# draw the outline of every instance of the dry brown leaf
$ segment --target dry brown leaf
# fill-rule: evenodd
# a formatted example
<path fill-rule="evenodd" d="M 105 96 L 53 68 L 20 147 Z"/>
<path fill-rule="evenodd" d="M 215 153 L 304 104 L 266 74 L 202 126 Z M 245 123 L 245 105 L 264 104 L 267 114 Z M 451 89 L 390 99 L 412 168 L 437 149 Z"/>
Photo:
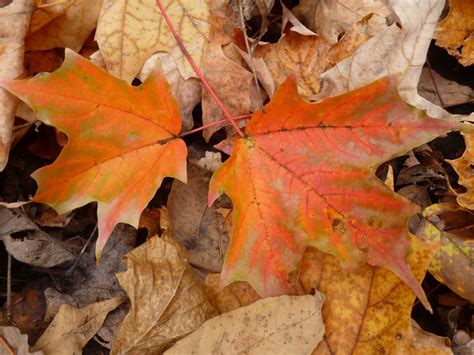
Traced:
<path fill-rule="evenodd" d="M 444 337 L 438 336 L 434 334 L 425 331 L 412 319 L 413 341 L 413 354 L 420 355 L 445 354 L 452 354 L 452 351 L 450 349 L 449 339 Z"/>
<path fill-rule="evenodd" d="M 218 316 L 206 322 L 196 331 L 180 341 L 164 354 L 170 355 L 175 354 L 294 354 L 308 354 L 323 339 L 324 325 L 321 318 L 321 306 L 325 298 L 317 291 L 314 296 L 310 295 L 300 296 L 282 296 L 263 299 L 252 304 Z"/>
<path fill-rule="evenodd" d="M 78 354 L 82 353 L 82 349 L 91 338 L 95 335 L 102 325 L 109 312 L 113 310 L 126 300 L 124 297 L 116 297 L 105 301 L 92 304 L 82 308 L 76 308 L 66 304 L 62 306 L 52 322 L 43 334 L 38 340 L 32 349 L 34 351 L 42 351 L 47 355 L 63 355 Z"/>
<path fill-rule="evenodd" d="M 457 202 L 462 206 L 469 209 L 474 210 L 474 132 L 462 133 L 464 134 L 466 147 L 464 154 L 460 158 L 453 160 L 449 161 L 459 176 L 459 183 L 465 187 L 467 191 L 463 193 L 457 194 Z"/>
<path fill-rule="evenodd" d="M 474 238 L 467 238 L 443 231 L 444 223 L 442 216 L 444 212 L 452 210 L 455 205 L 443 204 L 437 204 L 426 208 L 423 212 L 424 218 L 416 232 L 418 236 L 423 237 L 436 242 L 441 242 L 442 246 L 433 257 L 429 269 L 430 273 L 440 282 L 446 285 L 460 296 L 474 303 L 474 271 L 473 265 L 474 261 Z"/>
<path fill-rule="evenodd" d="M 72 5 L 75 0 L 35 0 L 36 7 L 31 18 L 29 29 L 29 35 L 37 31 L 42 27 L 43 27 L 56 18 L 64 14 L 68 8 Z"/>
<path fill-rule="evenodd" d="M 239 115 L 254 112 L 259 106 L 260 101 L 259 94 L 254 81 L 252 73 L 243 67 L 243 63 L 237 63 L 224 54 L 222 47 L 227 45 L 227 51 L 236 51 L 231 43 L 232 41 L 231 35 L 238 22 L 235 14 L 230 7 L 226 6 L 227 1 L 223 0 L 213 1 L 210 38 L 204 49 L 202 71 L 207 80 L 231 115 Z M 203 124 L 211 123 L 223 119 L 224 115 L 207 91 L 203 90 L 202 97 Z M 207 141 L 214 132 L 222 127 L 210 127 L 204 131 L 204 136 Z"/>
<path fill-rule="evenodd" d="M 260 296 L 256 292 L 247 282 L 240 281 L 234 282 L 222 288 L 220 286 L 220 274 L 210 274 L 206 277 L 205 284 L 205 290 L 209 301 L 216 310 L 221 314 L 229 312 L 241 307 L 249 305 L 259 300 Z"/>
<path fill-rule="evenodd" d="M 368 26 L 367 31 L 369 36 L 373 36 L 386 27 L 387 22 L 387 18 L 392 16 L 393 12 L 391 8 L 382 1 L 378 0 L 326 0 L 322 1 L 306 0 L 301 0 L 299 5 L 293 9 L 294 14 L 299 17 L 307 27 L 319 34 L 331 43 L 337 43 L 341 36 L 354 24 L 369 14 L 373 14 L 368 21 Z"/>
<path fill-rule="evenodd" d="M 179 70 L 175 60 L 173 58 L 170 53 L 158 53 L 151 56 L 145 63 L 137 77 L 143 82 L 154 69 L 159 62 L 163 72 L 167 80 L 171 87 L 171 92 L 178 102 L 182 118 L 183 128 L 186 131 L 192 129 L 194 123 L 192 115 L 193 108 L 201 101 L 201 84 L 199 80 L 195 78 L 184 79 Z"/>
<path fill-rule="evenodd" d="M 121 325 L 117 338 L 112 347 L 112 354 L 154 354 L 162 352 L 169 344 L 193 331 L 209 318 L 214 316 L 216 312 L 208 302 L 201 283 L 194 275 L 187 264 L 185 251 L 178 243 L 171 238 L 168 229 L 161 238 L 154 236 L 145 243 L 126 255 L 128 271 L 117 274 L 120 283 L 130 297 L 131 309 Z"/>
<path fill-rule="evenodd" d="M 212 173 L 201 168 L 193 164 L 188 164 L 187 171 L 188 180 L 186 184 L 176 180 L 173 183 L 171 191 L 169 195 L 167 205 L 170 217 L 175 226 L 173 232 L 173 237 L 186 247 L 187 251 L 188 260 L 191 265 L 212 272 L 221 272 L 223 260 L 229 242 L 229 238 L 224 219 L 218 212 L 215 206 L 207 207 L 208 189 L 209 183 Z"/>
<path fill-rule="evenodd" d="M 28 336 L 20 333 L 20 331 L 17 327 L 11 326 L 0 326 L 0 338 L 2 338 L 2 342 L 0 344 L 0 354 L 5 355 L 9 354 L 6 348 L 7 346 L 14 354 L 23 355 L 41 355 L 45 354 L 41 351 L 29 352 Z"/>
<path fill-rule="evenodd" d="M 322 292 L 326 298 L 322 311 L 326 330 L 324 339 L 312 354 L 340 354 L 403 353 L 409 354 L 414 352 L 415 347 L 410 317 L 415 295 L 396 275 L 386 269 L 365 265 L 356 273 L 343 269 L 336 258 L 311 247 L 307 249 L 302 261 L 300 279 L 303 287 L 306 292 L 316 289 Z M 412 236 L 412 252 L 407 258 L 414 276 L 419 280 L 423 278 L 435 249 L 431 243 Z M 436 354 L 443 352 L 432 352 Z"/>
<path fill-rule="evenodd" d="M 474 90 L 468 86 L 462 85 L 450 80 L 446 79 L 433 70 L 430 71 L 428 67 L 423 68 L 418 86 L 418 91 L 420 95 L 436 105 L 444 108 L 467 103 L 474 102 Z"/>
<path fill-rule="evenodd" d="M 401 28 L 395 23 L 381 31 L 362 45 L 349 57 L 338 63 L 320 76 L 325 80 L 322 92 L 313 99 L 318 100 L 323 97 L 337 95 L 364 86 L 383 76 L 399 73 L 400 77 L 398 86 L 401 97 L 408 103 L 422 110 L 426 110 L 429 116 L 437 118 L 454 118 L 468 120 L 474 120 L 474 114 L 468 117 L 450 114 L 440 107 L 419 96 L 417 92 L 417 86 L 430 42 L 432 34 L 444 5 L 444 0 L 414 0 L 409 2 L 402 0 L 388 0 L 388 4 L 393 8 L 400 21 Z"/>
<path fill-rule="evenodd" d="M 457 58 L 460 63 L 466 66 L 474 64 L 474 2 L 471 0 L 449 0 L 450 9 L 447 17 L 438 23 L 434 36 L 437 45 L 446 49 L 449 53 Z"/>
<path fill-rule="evenodd" d="M 15 0 L 5 7 L 0 8 L 0 81 L 15 79 L 23 73 L 24 39 L 27 32 L 34 5 L 34 0 Z M 12 132 L 18 100 L 4 89 L 0 87 L 0 171 L 2 171 L 6 165 L 8 160 L 8 156 L 12 141 Z"/>
<path fill-rule="evenodd" d="M 26 48 L 29 50 L 47 50 L 55 48 L 70 48 L 75 51 L 78 52 L 84 43 L 95 28 L 100 11 L 102 0 L 74 0 L 71 5 L 66 8 L 65 12 L 56 17 L 51 21 L 39 28 L 34 32 L 30 32 L 26 40 Z M 40 8 L 41 12 L 51 8 L 49 7 Z"/>
<path fill-rule="evenodd" d="M 196 76 L 180 49 L 162 17 L 155 0 L 136 1 L 132 0 L 104 0 L 96 32 L 96 38 L 106 63 L 107 70 L 112 74 L 130 83 L 151 55 L 157 52 L 169 52 L 176 61 L 184 79 Z M 210 0 L 163 0 L 162 3 L 184 44 L 190 54 L 200 67 L 204 44 L 208 41 L 209 32 Z"/>

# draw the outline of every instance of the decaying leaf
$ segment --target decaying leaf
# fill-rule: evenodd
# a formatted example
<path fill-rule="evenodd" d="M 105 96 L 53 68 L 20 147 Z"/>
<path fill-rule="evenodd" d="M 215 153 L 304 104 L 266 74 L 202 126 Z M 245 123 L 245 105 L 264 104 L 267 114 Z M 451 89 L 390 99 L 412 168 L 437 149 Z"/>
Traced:
<path fill-rule="evenodd" d="M 470 0 L 449 0 L 449 12 L 446 18 L 439 22 L 433 36 L 436 40 L 436 44 L 446 49 L 449 53 L 457 58 L 460 63 L 466 66 L 474 64 L 474 3 Z"/>
<path fill-rule="evenodd" d="M 15 79 L 23 73 L 24 43 L 24 39 L 27 32 L 34 4 L 33 0 L 15 0 L 5 7 L 0 8 L 0 81 Z M 0 171 L 2 171 L 7 164 L 9 151 L 12 141 L 12 131 L 14 123 L 15 114 L 18 101 L 14 96 L 0 86 Z"/>
<path fill-rule="evenodd" d="M 167 140 L 180 132 L 181 123 L 178 105 L 170 93 L 168 84 L 157 69 L 140 87 L 133 87 L 111 76 L 82 57 L 68 50 L 62 68 L 51 74 L 39 75 L 31 80 L 4 82 L 3 86 L 20 98 L 36 111 L 37 118 L 64 131 L 68 136 L 69 140 L 59 157 L 53 164 L 40 169 L 33 174 L 39 186 L 33 200 L 51 205 L 58 213 L 62 214 L 93 201 L 98 201 L 98 223 L 99 235 L 96 252 L 99 259 L 103 248 L 114 227 L 120 222 L 127 223 L 137 228 L 140 214 L 152 197 L 166 175 L 186 181 L 185 157 L 187 148 L 181 139 Z"/>
<path fill-rule="evenodd" d="M 458 194 L 457 198 L 457 202 L 462 206 L 469 209 L 474 210 L 474 132 L 470 132 L 466 133 L 463 133 L 465 140 L 466 148 L 464 154 L 460 158 L 453 160 L 449 161 L 459 176 L 459 183 L 465 187 L 467 191 L 462 193 Z"/>
<path fill-rule="evenodd" d="M 4 242 L 6 250 L 16 259 L 24 263 L 35 266 L 48 268 L 56 266 L 75 259 L 75 254 L 68 248 L 66 243 L 51 236 L 47 233 L 40 229 L 37 225 L 21 212 L 15 212 L 0 206 L 0 239 Z M 14 233 L 22 233 L 21 238 L 13 238 Z"/>
<path fill-rule="evenodd" d="M 395 23 L 390 25 L 363 44 L 349 57 L 343 60 L 320 76 L 325 80 L 322 91 L 316 99 L 336 95 L 358 88 L 384 76 L 398 73 L 400 76 L 398 86 L 401 97 L 408 103 L 422 110 L 426 110 L 429 116 L 437 118 L 469 118 L 452 115 L 440 107 L 419 96 L 417 92 L 417 86 L 430 42 L 432 34 L 444 5 L 444 0 L 414 0 L 409 2 L 402 0 L 391 0 L 387 2 L 393 8 L 400 21 L 401 28 Z M 474 119 L 473 113 L 470 118 Z"/>
<path fill-rule="evenodd" d="M 314 296 L 310 295 L 300 296 L 283 296 L 263 299 L 252 304 L 218 316 L 206 322 L 196 331 L 179 342 L 164 354 L 210 354 L 215 353 L 228 354 L 308 354 L 323 339 L 324 327 L 321 316 L 321 306 L 324 300 L 323 294 L 317 292 Z"/>
<path fill-rule="evenodd" d="M 154 236 L 145 243 L 126 255 L 128 271 L 117 274 L 118 279 L 130 298 L 131 308 L 120 328 L 118 336 L 112 348 L 112 354 L 153 354 L 160 353 L 173 342 L 192 332 L 208 319 L 217 314 L 209 303 L 204 292 L 202 285 L 188 266 L 184 249 L 175 241 L 171 237 L 168 229 L 161 238 Z"/>
<path fill-rule="evenodd" d="M 41 355 L 45 354 L 41 351 L 29 352 L 28 336 L 24 334 L 21 334 L 20 330 L 16 327 L 12 326 L 0 326 L 0 336 L 3 340 L 0 344 L 0 354 L 4 355 L 8 354 L 6 346 L 13 352 L 8 355 L 16 354 L 21 355 Z"/>
<path fill-rule="evenodd" d="M 423 349 L 414 336 L 411 320 L 411 312 L 415 296 L 411 289 L 393 273 L 383 268 L 365 265 L 356 273 L 344 270 L 337 259 L 314 248 L 308 248 L 305 252 L 300 270 L 300 278 L 302 286 L 306 292 L 316 289 L 323 293 L 326 299 L 322 310 L 323 318 L 326 329 L 324 339 L 312 354 L 370 354 L 375 352 L 389 354 L 393 353 L 408 354 L 442 354 L 449 353 L 449 347 L 438 351 L 430 347 Z M 431 258 L 436 249 L 432 243 L 412 236 L 411 241 L 412 253 L 407 257 L 411 270 L 419 283 L 423 279 Z"/>
<path fill-rule="evenodd" d="M 164 20 L 154 0 L 137 1 L 133 0 L 104 0 L 96 32 L 96 38 L 106 63 L 107 70 L 112 74 L 130 83 L 151 55 L 157 52 L 169 52 L 176 61 L 182 76 L 186 79 L 195 75 Z M 198 65 L 200 66 L 204 45 L 208 40 L 210 28 L 209 20 L 210 14 L 210 0 L 163 0 L 162 2 L 179 35 L 188 51 Z"/>
<path fill-rule="evenodd" d="M 416 211 L 416 207 L 391 191 L 373 175 L 377 165 L 452 129 L 457 124 L 429 118 L 422 112 L 408 106 L 400 99 L 396 87 L 396 81 L 393 77 L 379 80 L 366 87 L 311 105 L 297 96 L 295 79 L 291 78 L 282 85 L 266 108 L 266 114 L 258 110 L 246 127 L 246 137 L 237 141 L 231 156 L 213 176 L 210 186 L 209 204 L 225 191 L 233 203 L 233 230 L 222 273 L 223 284 L 241 280 L 249 282 L 261 296 L 269 296 L 297 292 L 290 273 L 295 272 L 306 246 L 312 245 L 339 258 L 344 265 L 355 267 L 366 261 L 373 265 L 386 267 L 394 272 L 411 287 L 424 304 L 429 307 L 424 292 L 406 265 L 406 256 L 409 248 L 407 225 L 408 218 Z"/>
<path fill-rule="evenodd" d="M 26 41 L 26 47 L 30 50 L 46 50 L 56 48 L 68 48 L 78 52 L 86 40 L 96 27 L 102 3 L 102 0 L 75 0 L 62 5 L 57 3 L 54 7 L 48 6 L 37 9 L 34 18 L 36 22 L 35 27 L 31 29 Z M 39 16 L 38 11 L 40 11 L 42 16 L 51 15 L 52 20 L 46 23 L 37 20 Z"/>
<path fill-rule="evenodd" d="M 62 306 L 52 322 L 34 346 L 32 351 L 42 351 L 48 355 L 63 355 L 78 354 L 82 353 L 82 349 L 85 345 L 97 332 L 102 325 L 109 312 L 113 310 L 118 306 L 125 301 L 125 297 L 117 297 L 101 302 L 92 304 L 82 308 L 76 308 L 66 304 Z"/>
<path fill-rule="evenodd" d="M 429 207 L 422 212 L 425 218 L 418 228 L 417 235 L 437 242 L 441 242 L 442 246 L 434 256 L 429 267 L 429 271 L 437 280 L 446 285 L 459 295 L 473 303 L 474 303 L 474 272 L 473 264 L 474 262 L 474 239 L 459 236 L 442 230 L 443 222 L 441 214 L 445 211 L 449 211 L 449 205 L 445 204 L 438 204 Z"/>
<path fill-rule="evenodd" d="M 243 306 L 247 306 L 259 300 L 260 296 L 255 291 L 247 282 L 240 281 L 234 282 L 222 288 L 220 285 L 220 274 L 210 274 L 206 277 L 205 284 L 205 290 L 209 301 L 220 314 L 227 313 Z"/>

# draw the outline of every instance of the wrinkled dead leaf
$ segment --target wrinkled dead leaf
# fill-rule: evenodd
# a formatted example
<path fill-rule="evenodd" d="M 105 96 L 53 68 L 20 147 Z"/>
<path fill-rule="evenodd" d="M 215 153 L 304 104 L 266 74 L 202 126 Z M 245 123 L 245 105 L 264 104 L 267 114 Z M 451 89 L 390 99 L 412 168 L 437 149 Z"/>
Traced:
<path fill-rule="evenodd" d="M 308 354 L 323 339 L 324 327 L 321 316 L 321 306 L 325 298 L 318 291 L 314 296 L 310 295 L 300 296 L 285 296 L 266 298 L 252 304 L 218 316 L 206 322 L 196 331 L 179 342 L 164 354 L 210 354 L 215 353 L 228 354 Z"/>
<path fill-rule="evenodd" d="M 95 36 L 104 57 L 107 69 L 112 74 L 128 82 L 132 81 L 148 58 L 155 52 L 169 52 L 176 61 L 182 76 L 186 79 L 196 76 L 173 37 L 154 0 L 139 1 L 127 0 L 104 0 Z M 203 48 L 208 39 L 210 28 L 209 22 L 210 10 L 210 0 L 167 0 L 162 2 L 170 18 L 188 51 L 199 67 L 203 53 Z"/>
<path fill-rule="evenodd" d="M 15 79 L 23 73 L 24 43 L 24 39 L 27 32 L 34 4 L 33 0 L 15 0 L 5 7 L 0 8 L 0 81 Z M 0 87 L 0 171 L 2 171 L 7 164 L 9 151 L 12 141 L 12 131 L 14 123 L 15 113 L 18 100 L 4 89 Z"/>
<path fill-rule="evenodd" d="M 62 305 L 66 304 L 77 308 L 77 305 L 73 298 L 69 295 L 60 293 L 60 292 L 53 288 L 48 288 L 44 291 L 44 295 L 46 300 L 46 309 L 44 317 L 44 321 L 48 323 L 52 321 L 55 316 L 58 312 Z"/>
<path fill-rule="evenodd" d="M 460 63 L 466 66 L 474 64 L 474 2 L 471 0 L 449 0 L 449 5 L 450 9 L 447 17 L 438 23 L 433 37 L 436 39 L 436 44 L 446 49 L 449 53 L 457 58 Z"/>
<path fill-rule="evenodd" d="M 47 329 L 36 343 L 32 350 L 36 351 L 40 350 L 49 355 L 66 355 L 82 353 L 82 349 L 85 345 L 96 333 L 102 325 L 109 312 L 113 310 L 118 306 L 125 301 L 125 297 L 117 297 L 101 302 L 92 304 L 82 308 L 76 308 L 69 305 L 63 305 Z"/>
<path fill-rule="evenodd" d="M 5 355 L 9 354 L 6 347 L 14 353 L 12 354 L 25 355 L 41 355 L 45 354 L 41 351 L 29 352 L 28 336 L 20 333 L 20 331 L 17 327 L 11 326 L 0 326 L 0 338 L 2 338 L 0 344 L 0 354 Z"/>
<path fill-rule="evenodd" d="M 459 184 L 464 186 L 467 191 L 457 195 L 457 202 L 462 206 L 469 209 L 474 210 L 474 132 L 470 132 L 466 133 L 463 133 L 465 140 L 466 148 L 464 154 L 460 158 L 453 160 L 449 161 L 459 176 Z"/>
<path fill-rule="evenodd" d="M 53 11 L 52 15 L 53 19 L 39 27 L 33 28 L 34 32 L 30 32 L 26 40 L 26 48 L 29 50 L 47 50 L 55 48 L 70 48 L 77 53 L 92 32 L 96 26 L 102 4 L 102 0 L 74 0 L 70 5 L 63 8 L 58 4 L 59 8 L 47 6 L 39 9 L 44 16 L 46 11 Z"/>
<path fill-rule="evenodd" d="M 307 249 L 302 261 L 300 278 L 302 286 L 306 292 L 316 289 L 323 293 L 326 298 L 322 312 L 326 330 L 325 337 L 312 354 L 331 353 L 353 353 L 368 354 L 373 353 L 375 348 L 379 353 L 413 353 L 415 345 L 411 325 L 411 312 L 416 295 L 394 274 L 386 269 L 365 265 L 356 273 L 344 270 L 337 259 L 312 247 Z M 412 252 L 408 257 L 408 261 L 416 278 L 421 281 L 425 273 L 435 249 L 432 243 L 412 237 Z"/>
<path fill-rule="evenodd" d="M 444 223 L 441 216 L 443 212 L 450 209 L 449 205 L 445 204 L 437 204 L 429 207 L 423 211 L 424 219 L 418 228 L 417 235 L 442 244 L 441 248 L 437 251 L 432 260 L 429 269 L 430 272 L 437 280 L 446 285 L 459 295 L 473 303 L 474 303 L 474 271 L 473 265 L 474 261 L 474 239 L 462 237 L 443 231 Z"/>
<path fill-rule="evenodd" d="M 260 296 L 256 292 L 247 282 L 241 281 L 234 282 L 222 288 L 220 286 L 220 274 L 209 274 L 205 280 L 205 290 L 209 301 L 216 310 L 221 314 L 229 312 L 241 307 L 249 305 L 259 300 Z"/>
<path fill-rule="evenodd" d="M 207 207 L 208 187 L 212 173 L 193 164 L 188 164 L 187 172 L 189 181 L 185 184 L 175 180 L 168 198 L 168 211 L 175 227 L 173 233 L 174 237 L 186 248 L 188 256 L 188 260 L 190 264 L 199 268 L 213 272 L 221 272 L 223 260 L 229 242 L 229 238 L 224 219 L 214 206 Z"/>
<path fill-rule="evenodd" d="M 131 307 L 129 313 L 122 324 L 117 337 L 112 347 L 112 354 L 155 354 L 163 351 L 169 344 L 193 331 L 205 321 L 217 313 L 208 302 L 202 286 L 188 266 L 184 249 L 175 241 L 170 236 L 171 231 L 167 230 L 161 238 L 154 236 L 145 243 L 126 255 L 128 268 L 126 272 L 117 274 L 120 283 L 130 297 Z"/>
<path fill-rule="evenodd" d="M 452 351 L 450 349 L 450 343 L 448 338 L 442 337 L 425 331 L 412 319 L 413 340 L 413 353 L 418 355 L 447 354 L 452 354 Z"/>
<path fill-rule="evenodd" d="M 37 31 L 44 26 L 56 18 L 64 14 L 66 11 L 72 4 L 76 0 L 35 0 L 36 7 L 31 18 L 29 29 L 29 35 Z"/>
<path fill-rule="evenodd" d="M 75 259 L 75 255 L 65 243 L 51 236 L 47 233 L 43 231 L 32 221 L 21 212 L 15 212 L 0 206 L 0 238 L 5 244 L 7 251 L 16 259 L 30 265 L 49 268 Z M 14 237 L 15 234 L 21 233 L 21 237 Z"/>

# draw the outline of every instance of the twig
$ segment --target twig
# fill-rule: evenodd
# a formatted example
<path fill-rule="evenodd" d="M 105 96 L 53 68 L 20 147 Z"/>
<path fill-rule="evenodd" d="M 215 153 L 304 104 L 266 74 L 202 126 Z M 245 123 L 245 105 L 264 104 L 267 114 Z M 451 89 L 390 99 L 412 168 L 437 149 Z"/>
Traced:
<path fill-rule="evenodd" d="M 441 105 L 441 107 L 446 107 L 444 102 L 442 98 L 436 82 L 433 75 L 431 65 L 429 60 L 427 58 L 426 64 L 427 62 L 428 68 L 430 70 L 428 70 L 432 81 L 437 95 Z"/>
<path fill-rule="evenodd" d="M 207 128 L 220 125 L 223 125 L 228 122 L 228 119 L 222 119 L 224 120 L 215 121 L 197 128 L 181 134 L 175 137 L 175 138 L 179 138 L 183 137 L 202 131 Z M 234 116 L 233 119 L 234 121 L 239 120 L 248 119 L 253 115 L 251 114 L 245 114 L 247 115 Z"/>
<path fill-rule="evenodd" d="M 265 109 L 263 104 L 261 92 L 260 87 L 257 76 L 253 60 L 253 49 L 251 50 L 249 46 L 249 39 L 246 32 L 246 28 L 245 24 L 243 11 L 242 0 L 238 0 L 239 5 L 240 21 L 241 28 L 244 36 L 244 40 L 246 48 L 247 53 L 249 57 L 249 61 L 251 72 L 252 70 L 255 86 L 256 86 L 259 100 L 259 105 L 261 110 L 265 113 Z"/>
<path fill-rule="evenodd" d="M 165 9 L 160 0 L 156 0 L 156 3 L 160 10 L 172 34 L 181 50 L 196 74 L 199 78 L 204 86 L 221 110 L 226 118 L 232 125 L 240 137 L 244 137 L 244 133 L 242 131 L 237 125 L 232 117 L 205 78 L 199 69 L 191 56 L 185 47 L 181 39 L 177 33 Z"/>
<path fill-rule="evenodd" d="M 67 270 L 65 274 L 68 276 L 72 275 L 71 274 L 74 270 L 81 258 L 86 249 L 90 243 L 92 239 L 92 238 L 97 230 L 98 226 L 98 224 L 96 223 L 94 228 L 88 239 L 81 250 L 73 265 Z"/>
<path fill-rule="evenodd" d="M 0 342 L 5 350 L 7 351 L 9 355 L 15 355 L 15 353 L 14 351 L 6 340 L 1 335 L 0 337 Z"/>

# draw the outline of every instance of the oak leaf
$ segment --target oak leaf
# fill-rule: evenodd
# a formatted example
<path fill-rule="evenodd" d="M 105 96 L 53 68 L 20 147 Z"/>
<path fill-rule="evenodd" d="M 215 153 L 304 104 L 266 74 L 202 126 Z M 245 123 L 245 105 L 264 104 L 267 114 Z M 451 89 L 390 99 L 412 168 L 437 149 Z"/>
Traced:
<path fill-rule="evenodd" d="M 223 284 L 241 280 L 249 282 L 260 295 L 271 296 L 297 292 L 289 274 L 295 271 L 306 247 L 311 245 L 336 256 L 346 265 L 356 267 L 367 260 L 372 265 L 387 267 L 394 272 L 411 287 L 420 299 L 428 306 L 422 289 L 405 264 L 409 245 L 408 241 L 407 220 L 416 211 L 416 207 L 390 190 L 373 175 L 378 165 L 456 127 L 455 123 L 428 118 L 424 113 L 406 105 L 400 98 L 396 86 L 396 77 L 380 79 L 364 88 L 314 104 L 305 103 L 297 94 L 295 79 L 291 78 L 282 85 L 266 108 L 266 114 L 258 110 L 246 128 L 246 136 L 236 142 L 232 155 L 214 175 L 210 184 L 209 204 L 225 191 L 233 203 L 233 230 L 222 273 Z"/>
<path fill-rule="evenodd" d="M 186 146 L 181 139 L 167 140 L 180 132 L 181 123 L 178 105 L 169 92 L 169 86 L 159 71 L 155 71 L 140 87 L 133 87 L 113 77 L 72 51 L 67 51 L 65 60 L 61 68 L 52 74 L 40 75 L 30 80 L 19 80 L 3 83 L 4 87 L 36 110 L 38 119 L 63 131 L 68 135 L 69 140 L 59 157 L 53 164 L 37 170 L 33 175 L 39 186 L 34 201 L 48 204 L 62 214 L 93 201 L 98 202 L 98 221 L 99 237 L 96 246 L 96 254 L 99 259 L 101 252 L 114 227 L 121 222 L 138 227 L 140 214 L 151 199 L 165 175 L 186 181 Z"/>
<path fill-rule="evenodd" d="M 104 0 L 96 31 L 96 39 L 106 62 L 107 70 L 112 74 L 126 81 L 131 82 L 151 55 L 157 52 L 169 52 L 175 59 L 185 80 L 195 75 L 164 20 L 154 0 Z M 210 14 L 210 0 L 167 0 L 162 2 L 170 18 L 189 53 L 198 65 L 200 65 L 204 45 L 208 39 L 210 28 L 208 21 Z"/>

